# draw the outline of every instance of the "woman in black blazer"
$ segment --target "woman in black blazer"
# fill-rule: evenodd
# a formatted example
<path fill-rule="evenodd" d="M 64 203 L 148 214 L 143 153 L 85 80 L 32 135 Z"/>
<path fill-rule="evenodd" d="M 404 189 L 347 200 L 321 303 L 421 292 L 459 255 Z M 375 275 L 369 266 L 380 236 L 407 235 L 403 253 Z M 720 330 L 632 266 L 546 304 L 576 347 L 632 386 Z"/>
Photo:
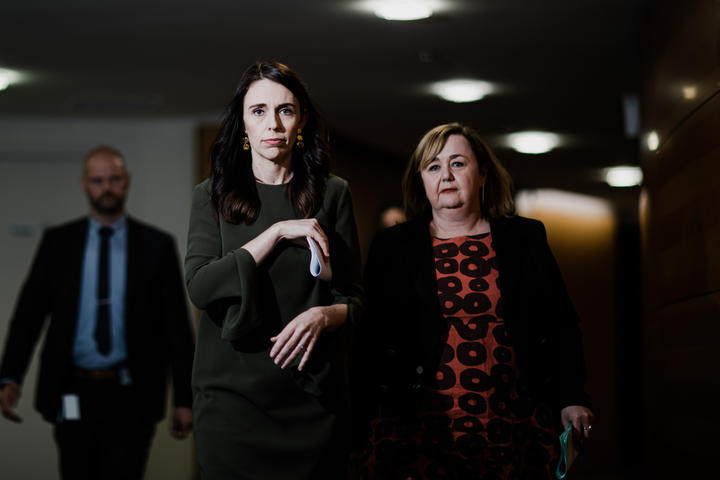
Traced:
<path fill-rule="evenodd" d="M 572 423 L 577 435 L 589 436 L 594 418 L 584 391 L 585 369 L 578 319 L 547 241 L 544 226 L 538 221 L 514 216 L 510 177 L 474 129 L 455 123 L 435 127 L 423 137 L 411 158 L 403 182 L 405 206 L 409 221 L 379 232 L 371 245 L 364 275 L 368 307 L 356 351 L 356 387 L 364 460 L 367 478 L 550 478 L 558 456 L 556 447 L 559 427 Z"/>

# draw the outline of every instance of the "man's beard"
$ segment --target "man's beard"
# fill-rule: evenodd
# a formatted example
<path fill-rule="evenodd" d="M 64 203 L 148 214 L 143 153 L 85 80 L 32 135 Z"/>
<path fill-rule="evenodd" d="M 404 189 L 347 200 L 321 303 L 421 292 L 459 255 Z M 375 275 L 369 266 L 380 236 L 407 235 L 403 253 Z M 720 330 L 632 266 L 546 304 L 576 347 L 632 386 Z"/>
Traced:
<path fill-rule="evenodd" d="M 110 192 L 106 192 L 97 197 L 92 197 L 87 195 L 88 200 L 92 207 L 99 213 L 105 215 L 113 215 L 123 212 L 125 201 L 125 196 L 118 196 Z"/>

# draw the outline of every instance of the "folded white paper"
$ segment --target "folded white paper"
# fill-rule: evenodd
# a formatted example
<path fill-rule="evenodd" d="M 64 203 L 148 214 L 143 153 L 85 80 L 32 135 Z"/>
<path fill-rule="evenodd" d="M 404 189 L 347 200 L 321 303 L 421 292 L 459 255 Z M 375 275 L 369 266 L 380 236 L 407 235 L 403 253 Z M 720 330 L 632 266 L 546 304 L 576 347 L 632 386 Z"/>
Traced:
<path fill-rule="evenodd" d="M 319 247 L 312 237 L 306 235 L 306 239 L 311 253 L 311 258 L 309 266 L 310 273 L 314 276 L 326 281 L 332 280 L 332 273 L 330 263 L 326 260 Z"/>

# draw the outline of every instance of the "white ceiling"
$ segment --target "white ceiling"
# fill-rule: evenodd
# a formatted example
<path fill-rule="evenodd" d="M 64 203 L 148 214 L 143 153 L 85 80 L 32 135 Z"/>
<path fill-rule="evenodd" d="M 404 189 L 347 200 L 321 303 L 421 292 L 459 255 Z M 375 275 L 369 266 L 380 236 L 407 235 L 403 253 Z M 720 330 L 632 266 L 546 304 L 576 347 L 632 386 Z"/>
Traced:
<path fill-rule="evenodd" d="M 336 133 L 405 158 L 425 130 L 452 119 L 468 122 L 480 130 L 496 148 L 520 186 L 554 186 L 601 193 L 606 189 L 596 177 L 600 166 L 637 162 L 637 143 L 623 135 L 622 97 L 640 91 L 646 0 L 447 0 L 445 11 L 429 19 L 412 22 L 387 22 L 357 8 L 360 2 L 347 0 L 204 0 L 122 0 L 3 0 L 0 6 L 0 67 L 21 71 L 27 80 L 0 93 L 0 115 L 147 116 L 187 115 L 217 120 L 245 66 L 257 59 L 278 59 L 299 72 Z M 497 84 L 499 91 L 474 104 L 449 104 L 427 94 L 423 89 L 431 82 L 457 76 L 480 78 Z M 551 153 L 538 156 L 520 155 L 502 147 L 501 135 L 523 129 L 549 130 L 568 136 L 568 145 Z"/>

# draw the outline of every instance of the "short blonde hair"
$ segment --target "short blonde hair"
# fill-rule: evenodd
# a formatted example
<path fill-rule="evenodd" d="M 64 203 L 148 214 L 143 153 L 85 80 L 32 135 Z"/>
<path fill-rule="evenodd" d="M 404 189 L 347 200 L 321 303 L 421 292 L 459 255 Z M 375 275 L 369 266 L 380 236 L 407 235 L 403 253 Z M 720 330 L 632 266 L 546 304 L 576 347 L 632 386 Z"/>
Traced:
<path fill-rule="evenodd" d="M 481 211 L 484 218 L 492 220 L 516 214 L 512 194 L 512 179 L 508 173 L 495 156 L 476 130 L 466 125 L 458 123 L 448 123 L 436 127 L 427 132 L 422 138 L 415 149 L 406 168 L 402 183 L 404 208 L 407 218 L 411 219 L 429 213 L 430 206 L 422 181 L 420 172 L 437 156 L 444 146 L 448 137 L 456 134 L 464 136 L 468 141 L 478 162 L 479 171 L 486 173 L 486 178 L 483 195 L 484 200 L 481 205 Z"/>

